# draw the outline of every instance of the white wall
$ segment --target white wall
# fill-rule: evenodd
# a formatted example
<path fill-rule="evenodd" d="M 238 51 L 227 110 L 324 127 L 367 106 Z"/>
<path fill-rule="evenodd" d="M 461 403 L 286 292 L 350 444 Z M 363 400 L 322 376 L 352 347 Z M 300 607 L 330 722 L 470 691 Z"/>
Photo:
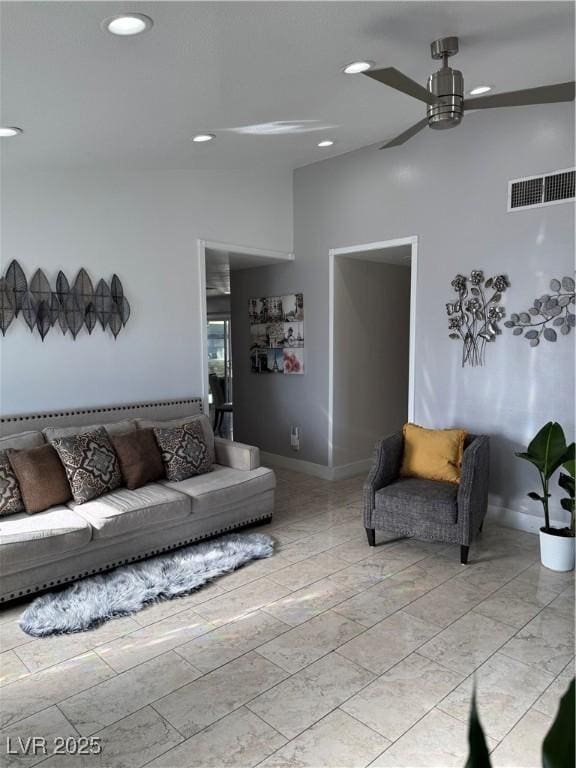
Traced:
<path fill-rule="evenodd" d="M 423 131 L 404 146 L 383 151 L 371 147 L 295 171 L 295 263 L 259 273 L 256 295 L 283 293 L 296 289 L 304 291 L 307 370 L 305 377 L 265 377 L 243 421 L 252 426 L 263 413 L 267 425 L 259 431 L 264 449 L 291 456 L 286 428 L 289 423 L 302 426 L 302 448 L 297 458 L 326 465 L 328 461 L 328 249 L 411 236 L 419 236 L 415 392 L 415 420 L 423 425 L 445 427 L 456 425 L 492 436 L 491 488 L 493 502 L 499 506 L 539 516 L 539 507 L 524 496 L 538 485 L 532 469 L 512 454 L 528 442 L 538 428 L 549 419 L 559 420 L 571 435 L 574 430 L 574 334 L 533 349 L 507 329 L 488 350 L 485 368 L 461 369 L 459 344 L 448 338 L 445 304 L 454 295 L 449 283 L 456 273 L 481 268 L 488 274 L 507 273 L 513 285 L 503 299 L 508 313 L 526 309 L 534 298 L 547 291 L 550 279 L 574 273 L 574 207 L 568 204 L 511 213 L 506 211 L 508 179 L 570 167 L 574 161 L 574 113 L 572 103 L 537 107 L 488 110 L 469 114 L 457 129 L 443 132 Z M 556 518 L 562 517 L 557 498 L 553 499 Z"/>
<path fill-rule="evenodd" d="M 1 410 L 3 414 L 196 395 L 201 392 L 199 301 L 197 238 L 282 250 L 292 250 L 292 187 L 290 174 L 277 172 L 145 171 L 132 173 L 2 173 L 1 271 L 16 257 L 30 278 L 37 267 L 42 267 L 52 282 L 61 268 L 72 279 L 80 267 L 85 267 L 95 283 L 100 277 L 110 278 L 115 271 L 120 277 L 132 307 L 131 319 L 116 341 L 97 327 L 90 337 L 84 329 L 75 341 L 54 328 L 43 343 L 37 333 L 32 334 L 18 317 L 0 342 Z"/>
<path fill-rule="evenodd" d="M 407 421 L 408 411 L 409 332 L 410 328 L 410 267 L 336 256 L 334 267 L 334 348 L 333 417 L 333 466 L 339 467 L 370 459 L 376 442 L 381 436 L 398 430 Z"/>

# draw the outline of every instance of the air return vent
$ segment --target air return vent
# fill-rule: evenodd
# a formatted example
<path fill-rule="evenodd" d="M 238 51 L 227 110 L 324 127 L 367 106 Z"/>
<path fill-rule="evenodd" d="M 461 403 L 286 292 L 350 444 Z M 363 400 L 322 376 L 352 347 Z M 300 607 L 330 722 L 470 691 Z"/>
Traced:
<path fill-rule="evenodd" d="M 550 174 L 526 177 L 510 181 L 508 187 L 508 211 L 546 206 L 563 202 L 573 201 L 575 197 L 575 169 L 564 169 Z"/>

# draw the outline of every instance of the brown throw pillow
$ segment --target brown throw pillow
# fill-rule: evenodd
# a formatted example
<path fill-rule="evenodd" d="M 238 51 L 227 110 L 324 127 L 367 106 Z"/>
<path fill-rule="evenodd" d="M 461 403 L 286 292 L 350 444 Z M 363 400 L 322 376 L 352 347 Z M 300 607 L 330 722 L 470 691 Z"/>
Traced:
<path fill-rule="evenodd" d="M 209 449 L 206 443 L 202 425 L 197 421 L 193 421 L 182 426 L 169 429 L 154 428 L 154 434 L 161 452 L 167 479 L 175 482 L 212 471 L 212 464 Z"/>
<path fill-rule="evenodd" d="M 165 477 L 164 465 L 161 454 L 154 436 L 152 429 L 143 429 L 132 432 L 110 436 L 111 440 L 119 461 L 124 483 L 128 489 L 134 490 L 148 483 L 157 481 Z"/>
<path fill-rule="evenodd" d="M 8 450 L 8 457 L 19 484 L 22 498 L 26 512 L 31 515 L 59 504 L 64 504 L 71 499 L 71 490 L 64 469 L 56 451 L 50 444 L 26 450 Z"/>

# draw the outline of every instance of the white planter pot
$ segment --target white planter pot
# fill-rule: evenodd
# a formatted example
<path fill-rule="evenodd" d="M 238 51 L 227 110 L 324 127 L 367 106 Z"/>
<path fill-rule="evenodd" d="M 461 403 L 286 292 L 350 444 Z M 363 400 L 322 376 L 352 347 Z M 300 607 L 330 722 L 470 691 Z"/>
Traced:
<path fill-rule="evenodd" d="M 539 534 L 540 540 L 540 544 L 541 564 L 552 570 L 565 572 L 574 570 L 575 564 L 575 551 L 576 539 L 573 537 L 566 537 L 553 535 L 540 530 Z"/>

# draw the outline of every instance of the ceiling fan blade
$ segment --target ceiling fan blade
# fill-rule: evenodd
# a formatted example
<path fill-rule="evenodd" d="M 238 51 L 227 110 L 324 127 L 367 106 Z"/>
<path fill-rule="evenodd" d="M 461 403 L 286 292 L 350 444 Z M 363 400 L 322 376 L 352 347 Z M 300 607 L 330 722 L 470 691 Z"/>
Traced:
<path fill-rule="evenodd" d="M 521 106 L 573 101 L 575 97 L 575 82 L 568 82 L 497 94 L 478 98 L 466 99 L 464 105 L 465 110 L 502 107 Z"/>
<path fill-rule="evenodd" d="M 429 124 L 428 123 L 428 119 L 424 118 L 396 137 L 381 147 L 379 148 L 382 149 L 402 145 Z"/>
<path fill-rule="evenodd" d="M 398 70 L 392 67 L 363 72 L 363 74 L 377 81 L 402 92 L 412 97 L 429 104 L 436 104 L 439 100 L 439 98 Z"/>

